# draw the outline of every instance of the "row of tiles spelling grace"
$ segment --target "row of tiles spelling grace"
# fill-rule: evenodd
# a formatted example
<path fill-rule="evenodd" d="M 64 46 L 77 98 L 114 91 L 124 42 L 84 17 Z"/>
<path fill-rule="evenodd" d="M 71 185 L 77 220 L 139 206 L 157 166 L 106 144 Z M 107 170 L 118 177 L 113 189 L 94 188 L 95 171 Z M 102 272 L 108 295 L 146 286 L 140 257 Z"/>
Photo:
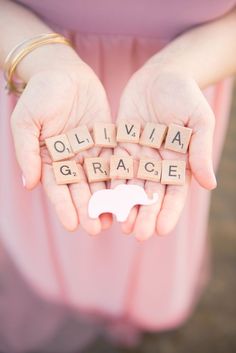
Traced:
<path fill-rule="evenodd" d="M 177 185 L 184 185 L 185 181 L 186 162 L 182 160 L 164 160 L 160 161 L 150 158 L 141 158 L 137 163 L 137 168 L 134 159 L 130 156 L 122 157 L 113 155 L 108 159 L 101 157 L 92 157 L 84 159 L 84 168 L 74 160 L 61 161 L 57 162 L 53 162 L 53 169 L 57 185 L 58 184 L 66 184 L 77 183 L 81 181 L 86 177 L 89 182 L 107 181 L 111 179 L 130 179 L 135 178 L 157 182 L 161 182 L 162 184 Z"/>
<path fill-rule="evenodd" d="M 191 139 L 192 129 L 174 124 L 168 126 L 161 124 L 148 122 L 145 125 L 144 129 L 141 129 L 141 123 L 134 121 L 133 122 L 121 121 L 118 125 L 107 123 L 95 123 L 91 134 L 87 126 L 81 126 L 75 129 L 69 131 L 65 134 L 54 136 L 44 140 L 53 161 L 58 161 L 67 159 L 73 157 L 75 154 L 91 148 L 95 145 L 102 147 L 114 148 L 119 143 L 138 143 L 141 145 L 159 149 L 164 141 L 164 148 L 181 153 L 186 153 Z"/>

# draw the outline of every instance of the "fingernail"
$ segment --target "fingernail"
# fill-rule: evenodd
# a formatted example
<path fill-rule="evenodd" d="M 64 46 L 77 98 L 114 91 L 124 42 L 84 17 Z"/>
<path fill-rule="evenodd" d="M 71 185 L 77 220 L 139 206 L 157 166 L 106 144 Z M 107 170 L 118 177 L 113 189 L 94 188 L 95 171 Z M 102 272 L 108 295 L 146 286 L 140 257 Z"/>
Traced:
<path fill-rule="evenodd" d="M 22 174 L 21 178 L 22 176 L 22 183 L 25 188 L 26 184 L 26 181 L 24 175 Z"/>

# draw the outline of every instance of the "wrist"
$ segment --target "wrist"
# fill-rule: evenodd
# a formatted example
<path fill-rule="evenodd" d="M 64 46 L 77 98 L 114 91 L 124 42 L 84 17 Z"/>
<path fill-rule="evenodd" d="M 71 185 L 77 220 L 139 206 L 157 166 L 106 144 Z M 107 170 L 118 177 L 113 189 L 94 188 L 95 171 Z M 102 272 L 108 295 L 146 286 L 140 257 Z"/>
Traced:
<path fill-rule="evenodd" d="M 21 61 L 17 67 L 16 71 L 16 75 L 22 80 L 27 83 L 33 76 L 41 72 L 45 71 L 56 70 L 71 71 L 82 65 L 83 63 L 82 59 L 79 57 L 73 48 L 64 44 L 57 43 L 53 44 L 47 44 L 39 47 L 31 52 Z"/>
<path fill-rule="evenodd" d="M 152 57 L 145 63 L 145 68 L 147 69 L 154 70 L 156 71 L 158 75 L 163 74 L 172 74 L 181 76 L 191 78 L 197 81 L 194 73 L 192 69 L 185 63 L 180 61 L 180 60 L 167 56 L 158 53 Z"/>

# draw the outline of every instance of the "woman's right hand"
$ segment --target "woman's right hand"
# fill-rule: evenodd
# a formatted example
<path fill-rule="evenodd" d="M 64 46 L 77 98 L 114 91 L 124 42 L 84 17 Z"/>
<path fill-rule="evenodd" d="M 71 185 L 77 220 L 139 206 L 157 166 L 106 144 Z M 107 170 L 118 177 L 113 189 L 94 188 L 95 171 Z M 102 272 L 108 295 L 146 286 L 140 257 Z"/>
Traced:
<path fill-rule="evenodd" d="M 111 225 L 112 219 L 110 215 L 105 214 L 95 221 L 89 218 L 87 210 L 88 201 L 94 191 L 105 188 L 105 183 L 101 182 L 88 185 L 85 175 L 82 182 L 69 185 L 57 185 L 53 173 L 51 160 L 45 146 L 40 148 L 40 142 L 46 138 L 66 132 L 81 125 L 87 125 L 90 129 L 95 121 L 104 122 L 111 122 L 111 115 L 106 93 L 100 81 L 92 69 L 78 57 L 78 60 L 73 58 L 73 65 L 69 59 L 62 65 L 55 61 L 55 65 L 47 68 L 39 69 L 31 60 L 27 58 L 29 64 L 25 69 L 26 61 L 22 64 L 21 70 L 28 73 L 27 69 L 31 66 L 35 70 L 17 103 L 11 117 L 11 124 L 17 160 L 22 171 L 26 189 L 32 189 L 41 181 L 48 196 L 55 208 L 58 217 L 63 226 L 70 231 L 75 230 L 79 223 L 90 234 L 97 234 Z M 81 161 L 81 156 L 101 156 L 111 154 L 110 150 L 95 147 L 77 156 Z M 44 55 L 46 51 L 45 46 Z"/>

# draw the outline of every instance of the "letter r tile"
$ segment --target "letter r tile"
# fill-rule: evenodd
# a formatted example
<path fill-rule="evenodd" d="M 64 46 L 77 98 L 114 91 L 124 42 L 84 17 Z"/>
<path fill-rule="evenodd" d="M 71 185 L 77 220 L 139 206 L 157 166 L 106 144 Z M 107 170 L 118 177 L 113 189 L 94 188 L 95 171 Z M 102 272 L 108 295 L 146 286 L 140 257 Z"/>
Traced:
<path fill-rule="evenodd" d="M 174 152 L 186 153 L 190 142 L 190 140 L 192 133 L 192 129 L 181 126 L 174 124 L 170 124 L 168 128 L 168 130 L 165 142 L 165 148 L 169 150 L 176 151 Z"/>
<path fill-rule="evenodd" d="M 73 156 L 74 156 L 74 154 L 72 150 L 68 139 L 66 135 L 64 134 L 60 134 L 62 135 L 59 135 L 48 138 L 45 139 L 45 143 L 49 152 L 50 155 L 53 161 L 58 161 L 67 159 Z"/>
<path fill-rule="evenodd" d="M 106 181 L 110 179 L 109 176 L 109 162 L 107 159 L 100 157 L 92 157 L 88 158 L 85 158 L 84 163 L 84 165 L 88 180 L 90 183 L 95 182 L 102 181 Z"/>

